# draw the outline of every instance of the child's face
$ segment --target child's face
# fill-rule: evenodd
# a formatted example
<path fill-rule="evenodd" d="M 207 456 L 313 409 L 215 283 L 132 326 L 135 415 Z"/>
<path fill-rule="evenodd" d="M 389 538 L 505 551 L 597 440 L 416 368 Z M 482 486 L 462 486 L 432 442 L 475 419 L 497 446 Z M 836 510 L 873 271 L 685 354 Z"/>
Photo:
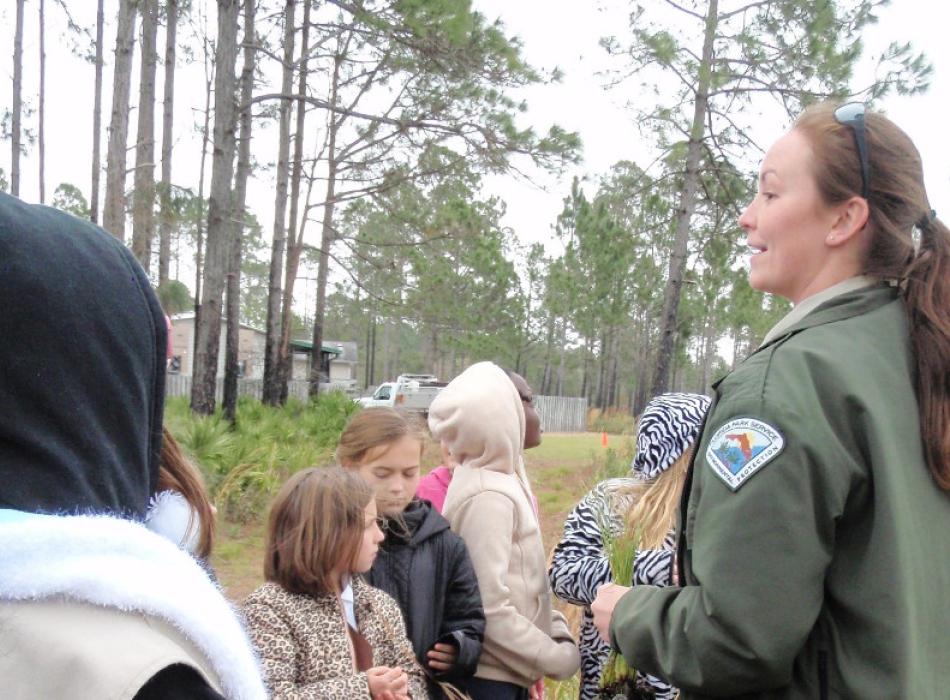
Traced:
<path fill-rule="evenodd" d="M 524 409 L 525 421 L 525 435 L 523 449 L 530 449 L 539 446 L 542 440 L 542 433 L 540 417 L 533 405 L 533 392 L 525 379 L 513 372 L 510 378 L 521 398 Z"/>
<path fill-rule="evenodd" d="M 401 513 L 408 505 L 415 493 L 420 477 L 421 441 L 410 436 L 406 436 L 392 443 L 381 452 L 373 450 L 358 468 L 358 473 L 375 490 L 376 502 L 380 515 L 390 517 Z"/>
<path fill-rule="evenodd" d="M 372 499 L 363 512 L 365 525 L 360 547 L 352 567 L 352 573 L 364 573 L 370 569 L 378 553 L 379 543 L 383 541 L 384 535 L 378 524 L 376 503 Z"/>

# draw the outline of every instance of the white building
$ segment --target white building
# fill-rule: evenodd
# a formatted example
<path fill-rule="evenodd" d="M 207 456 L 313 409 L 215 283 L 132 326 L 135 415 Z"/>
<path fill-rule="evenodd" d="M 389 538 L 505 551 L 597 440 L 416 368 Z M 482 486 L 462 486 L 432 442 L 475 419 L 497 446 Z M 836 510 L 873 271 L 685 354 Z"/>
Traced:
<path fill-rule="evenodd" d="M 193 372 L 194 325 L 194 313 L 183 313 L 171 317 L 172 327 L 171 334 L 172 358 L 169 364 L 169 373 L 191 376 Z M 323 342 L 322 353 L 324 372 L 332 383 L 349 383 L 356 380 L 357 343 L 349 341 L 342 342 L 328 340 Z M 239 328 L 238 359 L 241 377 L 248 379 L 262 379 L 263 375 L 266 333 L 262 330 L 241 323 Z M 291 343 L 293 358 L 291 379 L 306 379 L 309 374 L 310 355 L 312 342 L 293 339 Z M 226 322 L 222 317 L 219 342 L 218 377 L 223 377 Z"/>

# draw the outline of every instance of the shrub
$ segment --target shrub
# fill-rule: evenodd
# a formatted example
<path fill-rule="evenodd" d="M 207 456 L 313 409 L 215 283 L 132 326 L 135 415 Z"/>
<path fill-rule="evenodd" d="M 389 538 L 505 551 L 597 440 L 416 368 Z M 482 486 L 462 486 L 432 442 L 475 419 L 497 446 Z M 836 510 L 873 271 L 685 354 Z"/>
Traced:
<path fill-rule="evenodd" d="M 602 411 L 596 407 L 588 410 L 587 427 L 588 432 L 630 435 L 634 434 L 636 429 L 636 422 L 633 416 L 621 409 L 609 409 Z"/>
<path fill-rule="evenodd" d="M 329 462 L 347 419 L 359 406 L 341 392 L 329 392 L 311 403 L 291 399 L 282 407 L 269 407 L 250 397 L 242 397 L 238 403 L 235 422 L 232 426 L 219 412 L 207 417 L 190 414 L 187 398 L 170 398 L 166 406 L 165 421 L 171 431 L 204 474 L 212 497 L 223 516 L 236 522 L 245 522 L 262 516 L 273 493 L 291 474 L 305 467 Z"/>

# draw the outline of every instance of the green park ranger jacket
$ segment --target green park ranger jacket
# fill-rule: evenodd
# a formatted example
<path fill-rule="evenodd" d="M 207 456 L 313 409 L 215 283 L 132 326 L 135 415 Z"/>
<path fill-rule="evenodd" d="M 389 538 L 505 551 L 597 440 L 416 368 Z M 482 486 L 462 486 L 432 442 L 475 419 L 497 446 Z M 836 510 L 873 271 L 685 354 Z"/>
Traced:
<path fill-rule="evenodd" d="M 950 495 L 938 489 L 924 462 L 914 384 L 915 369 L 905 309 L 894 287 L 878 285 L 834 297 L 755 353 L 715 386 L 716 396 L 694 457 L 680 515 L 680 568 L 684 579 L 682 588 L 635 587 L 618 602 L 611 624 L 612 643 L 636 669 L 659 675 L 682 689 L 682 698 L 822 698 L 935 700 L 950 698 Z"/>

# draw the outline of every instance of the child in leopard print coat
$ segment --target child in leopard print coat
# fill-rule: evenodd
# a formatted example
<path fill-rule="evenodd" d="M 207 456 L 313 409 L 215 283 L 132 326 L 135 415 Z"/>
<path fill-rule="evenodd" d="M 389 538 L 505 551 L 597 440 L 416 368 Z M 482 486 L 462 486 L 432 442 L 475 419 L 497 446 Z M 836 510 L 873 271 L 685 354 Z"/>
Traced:
<path fill-rule="evenodd" d="M 424 673 L 417 663 L 398 606 L 389 595 L 364 583 L 359 575 L 370 569 L 384 535 L 378 525 L 374 495 L 359 477 L 335 467 L 307 469 L 293 476 L 279 493 L 270 513 L 265 564 L 266 583 L 245 599 L 244 608 L 249 634 L 259 654 L 273 700 L 365 699 L 421 700 L 428 698 Z"/>

